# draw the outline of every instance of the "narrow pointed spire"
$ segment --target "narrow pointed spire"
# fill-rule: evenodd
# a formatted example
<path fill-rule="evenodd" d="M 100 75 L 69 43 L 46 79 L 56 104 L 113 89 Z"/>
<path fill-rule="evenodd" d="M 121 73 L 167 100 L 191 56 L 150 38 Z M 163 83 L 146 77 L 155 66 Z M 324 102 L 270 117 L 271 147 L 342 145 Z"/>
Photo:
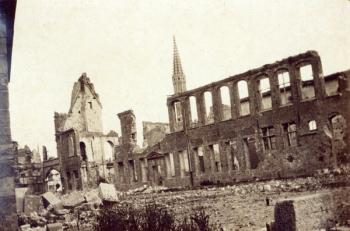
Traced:
<path fill-rule="evenodd" d="M 175 38 L 175 36 L 173 36 L 174 55 L 173 58 L 173 78 L 174 92 L 175 94 L 180 93 L 186 91 L 186 79 L 182 68 L 181 61 L 178 50 Z"/>
<path fill-rule="evenodd" d="M 173 36 L 174 51 L 173 64 L 173 73 L 174 75 L 179 74 L 183 74 L 182 65 L 181 66 L 181 61 L 178 50 L 176 42 L 175 36 Z"/>

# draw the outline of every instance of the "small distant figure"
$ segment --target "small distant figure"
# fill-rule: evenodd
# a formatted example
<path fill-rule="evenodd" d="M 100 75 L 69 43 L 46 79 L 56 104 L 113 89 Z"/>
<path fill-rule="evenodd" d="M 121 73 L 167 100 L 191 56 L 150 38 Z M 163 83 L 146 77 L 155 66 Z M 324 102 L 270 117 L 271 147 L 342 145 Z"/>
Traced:
<path fill-rule="evenodd" d="M 269 206 L 270 205 L 270 201 L 269 197 L 266 197 L 265 202 L 266 200 L 266 206 Z"/>

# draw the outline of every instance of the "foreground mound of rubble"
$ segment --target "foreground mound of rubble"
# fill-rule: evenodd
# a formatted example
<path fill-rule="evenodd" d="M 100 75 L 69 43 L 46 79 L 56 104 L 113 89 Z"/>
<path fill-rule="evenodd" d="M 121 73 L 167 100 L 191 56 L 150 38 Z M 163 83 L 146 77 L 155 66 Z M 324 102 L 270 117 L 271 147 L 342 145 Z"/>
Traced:
<path fill-rule="evenodd" d="M 249 202 L 248 197 L 257 200 L 266 199 L 266 203 L 270 203 L 270 206 L 275 204 L 275 199 L 281 198 L 281 195 L 302 194 L 313 192 L 326 188 L 336 188 L 346 186 L 348 179 L 348 172 L 343 169 L 339 170 L 331 170 L 326 169 L 321 171 L 313 177 L 283 180 L 273 180 L 262 182 L 253 182 L 217 187 L 219 186 L 208 186 L 193 190 L 175 189 L 171 189 L 161 186 L 150 187 L 145 185 L 145 186 L 124 192 L 118 192 L 112 184 L 100 183 L 99 188 L 89 191 L 77 191 L 64 195 L 56 194 L 49 192 L 39 195 L 26 195 L 25 189 L 16 189 L 16 197 L 19 221 L 20 226 L 22 231 L 40 230 L 44 231 L 75 230 L 94 230 L 96 222 L 96 218 L 99 213 L 102 206 L 112 205 L 121 201 L 131 204 L 136 207 L 142 207 L 148 201 L 156 199 L 158 203 L 171 207 L 179 213 L 184 214 L 188 212 L 186 209 L 198 204 L 202 201 L 211 201 L 215 202 L 219 198 L 223 203 L 219 211 L 216 205 L 208 210 L 209 214 L 220 219 L 220 223 L 233 224 L 237 227 L 237 223 L 228 212 L 237 211 L 234 207 L 240 206 L 233 200 L 243 201 L 243 209 Z M 253 226 L 248 212 L 244 212 L 244 216 L 247 221 L 247 224 L 238 225 L 245 230 L 256 230 L 254 229 L 249 229 Z M 258 209 L 263 213 L 264 208 L 259 205 Z M 263 227 L 256 222 L 257 229 Z M 270 222 L 265 215 L 264 222 Z"/>
<path fill-rule="evenodd" d="M 98 189 L 86 192 L 82 191 L 76 191 L 62 196 L 53 194 L 52 192 L 48 192 L 41 195 L 23 195 L 23 197 L 17 196 L 17 205 L 20 227 L 22 231 L 30 231 L 35 230 L 40 231 L 79 230 L 93 230 L 94 219 L 103 203 L 114 203 L 119 201 L 119 194 L 115 189 L 113 185 L 101 183 Z"/>

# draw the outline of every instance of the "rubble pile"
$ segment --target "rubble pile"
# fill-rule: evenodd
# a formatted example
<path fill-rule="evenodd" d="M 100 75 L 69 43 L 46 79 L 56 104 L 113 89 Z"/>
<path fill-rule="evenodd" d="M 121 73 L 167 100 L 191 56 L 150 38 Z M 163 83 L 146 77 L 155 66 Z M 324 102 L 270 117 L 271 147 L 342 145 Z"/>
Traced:
<path fill-rule="evenodd" d="M 101 183 L 98 189 L 92 190 L 87 192 L 81 191 L 75 191 L 69 194 L 63 195 L 56 195 L 52 192 L 48 192 L 41 195 L 24 195 L 24 200 L 18 199 L 23 202 L 22 210 L 18 212 L 19 223 L 22 231 L 47 231 L 76 230 L 93 230 L 94 221 L 103 202 L 119 202 L 118 193 L 112 185 Z"/>

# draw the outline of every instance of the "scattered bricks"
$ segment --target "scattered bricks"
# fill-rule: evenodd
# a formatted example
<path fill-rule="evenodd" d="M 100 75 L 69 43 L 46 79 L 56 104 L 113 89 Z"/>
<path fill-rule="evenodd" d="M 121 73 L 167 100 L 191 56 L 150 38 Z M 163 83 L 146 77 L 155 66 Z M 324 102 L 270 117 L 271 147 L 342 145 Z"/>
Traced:
<path fill-rule="evenodd" d="M 50 231 L 63 231 L 63 225 L 60 223 L 51 223 L 53 224 L 48 224 L 47 226 L 47 230 Z"/>
<path fill-rule="evenodd" d="M 45 208 L 46 207 L 50 206 L 48 205 L 54 206 L 52 207 L 56 210 L 62 209 L 63 207 L 61 200 L 60 200 L 51 192 L 47 192 L 42 195 Z M 49 208 L 48 210 L 50 210 Z"/>
<path fill-rule="evenodd" d="M 276 231 L 294 231 L 313 230 L 317 230 L 327 228 L 334 226 L 333 222 L 334 216 L 333 209 L 334 211 L 334 205 L 331 194 L 327 193 L 319 193 L 319 194 L 304 196 L 282 200 L 278 202 L 275 207 L 275 225 Z"/>
<path fill-rule="evenodd" d="M 79 229 L 78 228 L 78 224 L 76 220 L 66 223 L 68 224 L 68 226 L 69 229 L 67 230 L 74 231 L 78 231 Z"/>
<path fill-rule="evenodd" d="M 16 203 L 17 213 L 25 212 L 24 211 L 24 198 L 26 193 L 28 189 L 29 188 L 16 188 L 15 191 L 16 199 Z"/>
<path fill-rule="evenodd" d="M 270 192 L 272 190 L 271 185 L 267 184 L 266 183 L 263 187 L 263 191 L 268 192 Z"/>
<path fill-rule="evenodd" d="M 116 189 L 115 188 L 113 184 L 101 183 L 100 182 L 99 189 L 99 195 L 101 199 L 101 200 L 105 201 L 114 202 L 118 202 L 119 200 Z"/>
<path fill-rule="evenodd" d="M 25 224 L 25 225 L 20 226 L 20 230 L 23 231 L 30 231 L 31 229 L 29 224 Z"/>
<path fill-rule="evenodd" d="M 65 209 L 58 209 L 54 211 L 55 214 L 61 216 L 61 215 L 65 215 L 69 213 L 69 210 Z"/>
<path fill-rule="evenodd" d="M 40 196 L 32 195 L 26 195 L 24 199 L 24 212 L 26 215 L 30 215 L 31 213 L 35 212 L 37 213 L 43 209 L 43 204 L 42 199 Z"/>
<path fill-rule="evenodd" d="M 47 227 L 45 226 L 41 226 L 43 227 L 39 226 L 37 227 L 33 227 L 29 230 L 32 231 L 46 231 L 47 229 Z"/>
<path fill-rule="evenodd" d="M 62 199 L 62 203 L 64 208 L 73 208 L 82 204 L 85 202 L 85 198 L 84 197 L 81 193 L 82 192 L 73 192 L 67 195 Z"/>
<path fill-rule="evenodd" d="M 90 191 L 86 193 L 85 193 L 84 197 L 87 203 L 88 201 L 88 203 L 91 202 L 101 203 L 101 200 L 99 196 L 98 197 L 98 192 L 96 191 Z"/>

